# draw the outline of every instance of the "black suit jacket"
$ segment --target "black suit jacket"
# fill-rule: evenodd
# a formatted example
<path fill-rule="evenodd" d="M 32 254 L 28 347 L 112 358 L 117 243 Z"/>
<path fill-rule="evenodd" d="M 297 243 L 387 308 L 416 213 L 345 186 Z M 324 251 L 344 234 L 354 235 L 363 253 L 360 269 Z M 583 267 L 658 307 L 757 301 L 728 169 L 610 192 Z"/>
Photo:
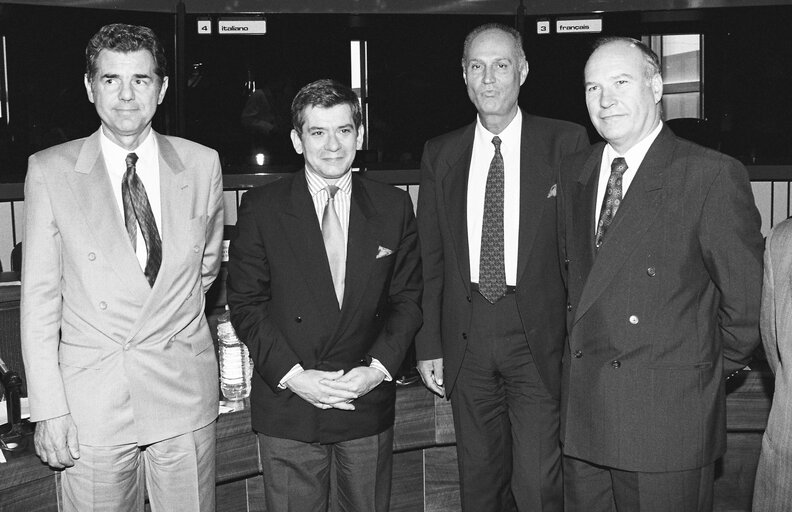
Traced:
<path fill-rule="evenodd" d="M 424 324 L 415 340 L 418 360 L 444 358 L 444 381 L 447 395 L 453 391 L 466 346 L 472 311 L 469 255 L 466 219 L 467 184 L 475 130 L 474 123 L 427 142 L 423 153 L 418 209 L 418 221 L 421 243 L 425 289 L 423 302 Z M 533 116 L 523 113 L 520 180 L 520 214 L 517 280 L 517 303 L 528 342 L 542 379 L 552 396 L 559 397 L 561 355 L 563 347 L 566 298 L 558 261 L 556 229 L 556 175 L 561 156 L 589 146 L 585 129 L 572 123 Z"/>
<path fill-rule="evenodd" d="M 564 396 L 562 404 L 562 437 L 565 454 L 595 463 L 631 471 L 674 471 L 695 468 L 712 462 L 725 452 L 725 412 L 724 375 L 746 365 L 759 340 L 758 322 L 762 273 L 762 239 L 760 221 L 745 168 L 734 159 L 678 138 L 665 126 L 644 158 L 596 255 L 594 249 L 594 218 L 598 176 L 604 145 L 599 144 L 562 162 L 559 202 L 563 211 L 562 249 L 568 262 L 568 283 L 571 307 L 568 317 L 569 347 L 564 366 Z"/>
<path fill-rule="evenodd" d="M 379 360 L 394 377 L 422 320 L 419 306 L 421 293 L 420 258 L 413 209 L 408 194 L 396 188 L 353 175 L 343 307 L 339 312 L 319 223 L 303 171 L 246 193 L 240 206 L 235 239 L 231 243 L 228 270 L 228 298 L 234 326 L 249 349 L 255 365 L 251 396 L 253 429 L 268 435 L 307 442 L 337 442 L 376 434 L 390 427 L 394 422 L 395 382 L 385 382 L 355 401 L 355 411 L 319 410 L 291 391 L 278 389 L 278 383 L 297 362 L 306 369 L 333 370 L 356 367 L 368 355 Z M 378 258 L 381 248 L 391 249 L 392 254 Z"/>

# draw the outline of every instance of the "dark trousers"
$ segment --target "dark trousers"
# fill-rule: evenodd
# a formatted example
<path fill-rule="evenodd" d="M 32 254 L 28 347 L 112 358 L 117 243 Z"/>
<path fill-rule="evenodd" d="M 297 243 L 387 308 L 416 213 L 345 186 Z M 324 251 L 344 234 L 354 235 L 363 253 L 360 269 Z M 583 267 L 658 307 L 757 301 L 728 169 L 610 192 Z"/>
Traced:
<path fill-rule="evenodd" d="M 650 473 L 625 471 L 598 465 L 570 457 L 564 456 L 564 462 L 566 511 L 571 512 L 711 512 L 713 507 L 714 463 L 698 468 L 683 471 Z"/>
<path fill-rule="evenodd" d="M 392 468 L 393 427 L 382 433 L 362 438 L 330 444 L 308 443 L 258 434 L 260 457 L 262 463 L 265 495 L 267 510 L 282 512 L 364 512 L 388 512 L 390 503 Z"/>
<path fill-rule="evenodd" d="M 475 292 L 473 300 L 473 318 L 467 349 L 451 399 L 456 434 L 460 476 L 462 508 L 464 512 L 496 512 L 517 510 L 521 512 L 563 511 L 563 498 L 559 436 L 559 403 L 549 393 L 539 375 L 524 334 L 514 295 L 507 295 L 493 305 Z"/>

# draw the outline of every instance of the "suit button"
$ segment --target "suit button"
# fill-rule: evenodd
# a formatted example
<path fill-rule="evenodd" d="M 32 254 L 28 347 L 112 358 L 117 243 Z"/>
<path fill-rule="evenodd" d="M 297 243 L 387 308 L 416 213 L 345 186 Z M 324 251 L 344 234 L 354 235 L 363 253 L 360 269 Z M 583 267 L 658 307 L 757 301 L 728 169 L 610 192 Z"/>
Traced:
<path fill-rule="evenodd" d="M 105 310 L 107 309 L 107 305 L 106 302 L 103 301 L 99 303 L 99 307 L 101 310 Z"/>
<path fill-rule="evenodd" d="M 129 344 L 125 344 L 123 348 L 124 351 L 128 351 L 130 350 L 130 346 Z"/>
<path fill-rule="evenodd" d="M 464 333 L 462 333 L 462 338 L 466 340 L 468 337 L 467 333 L 462 332 Z"/>
<path fill-rule="evenodd" d="M 622 363 L 618 360 L 614 360 L 610 363 L 612 367 L 617 369 L 620 368 L 621 364 Z"/>
<path fill-rule="evenodd" d="M 639 318 L 635 315 L 631 315 L 629 318 L 629 322 L 634 325 L 638 324 L 639 322 Z"/>
<path fill-rule="evenodd" d="M 656 271 L 655 267 L 651 267 L 647 268 L 647 275 L 651 277 L 655 277 L 656 275 Z"/>
<path fill-rule="evenodd" d="M 573 307 L 572 307 L 571 303 L 568 303 L 566 307 L 568 311 L 572 311 Z"/>
<path fill-rule="evenodd" d="M 91 252 L 88 255 L 88 259 L 91 261 L 93 261 L 97 258 L 96 257 L 95 253 Z"/>
<path fill-rule="evenodd" d="M 300 323 L 302 322 L 302 318 L 299 316 L 298 316 L 294 318 L 294 320 L 296 323 Z"/>
<path fill-rule="evenodd" d="M 564 259 L 564 264 L 565 268 L 568 268 L 570 262 L 571 261 L 567 258 Z"/>
<path fill-rule="evenodd" d="M 578 358 L 582 358 L 583 354 L 582 351 L 578 350 L 577 350 L 573 353 L 573 357 Z"/>
<path fill-rule="evenodd" d="M 469 296 L 466 297 L 467 302 L 471 303 L 469 302 L 471 302 L 471 297 Z"/>
<path fill-rule="evenodd" d="M 197 246 L 194 246 L 193 250 L 196 254 L 197 253 L 200 251 L 200 247 L 196 245 Z"/>

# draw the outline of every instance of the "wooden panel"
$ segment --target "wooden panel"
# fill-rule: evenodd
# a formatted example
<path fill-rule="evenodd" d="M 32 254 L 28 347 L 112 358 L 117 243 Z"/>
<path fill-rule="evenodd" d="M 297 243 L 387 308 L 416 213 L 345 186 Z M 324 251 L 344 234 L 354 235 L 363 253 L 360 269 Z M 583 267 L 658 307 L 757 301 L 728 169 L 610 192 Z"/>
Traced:
<path fill-rule="evenodd" d="M 235 512 L 248 510 L 247 503 L 248 500 L 247 493 L 246 479 L 233 482 L 227 483 L 218 486 L 216 490 L 216 508 L 217 512 Z"/>
<path fill-rule="evenodd" d="M 2 265 L 1 270 L 5 271 L 10 270 L 10 255 L 14 245 L 12 233 L 15 219 L 12 215 L 14 203 L 4 203 L 0 205 L 0 261 Z"/>
<path fill-rule="evenodd" d="M 432 395 L 434 396 L 435 416 L 435 444 L 442 445 L 455 443 L 455 434 L 451 404 L 448 400 Z"/>
<path fill-rule="evenodd" d="M 753 493 L 754 481 L 761 445 L 762 433 L 728 433 L 728 452 L 716 467 L 716 474 L 714 498 L 714 511 L 719 512 L 750 512 Z"/>
<path fill-rule="evenodd" d="M 752 182 L 751 184 L 755 202 L 761 217 L 762 228 L 761 228 L 763 236 L 767 236 L 772 226 L 771 218 L 772 214 L 772 205 L 771 194 L 772 186 L 770 182 Z"/>
<path fill-rule="evenodd" d="M 456 451 L 450 403 L 431 394 L 419 384 L 397 388 L 397 416 L 394 439 L 394 461 L 392 509 L 399 512 L 428 511 L 460 511 L 460 502 Z M 762 434 L 769 410 L 773 380 L 764 362 L 758 361 L 751 366 L 755 369 L 729 381 L 730 392 L 727 396 L 728 451 L 717 471 L 715 485 L 715 511 L 749 511 Z M 255 435 L 251 430 L 249 409 L 219 416 L 217 432 L 217 503 L 219 511 L 265 511 L 264 493 Z M 0 511 L 55 510 L 56 473 L 39 462 L 31 450 L 19 458 L 10 458 L 8 464 L 0 464 Z"/>
<path fill-rule="evenodd" d="M 265 494 L 263 478 L 262 475 L 246 479 L 246 484 L 248 500 L 248 512 L 266 512 Z"/>
<path fill-rule="evenodd" d="M 773 182 L 772 211 L 772 225 L 775 225 L 787 218 L 789 215 L 788 206 L 789 208 L 789 191 L 790 183 L 785 181 L 785 182 Z"/>
<path fill-rule="evenodd" d="M 31 480 L 12 487 L 2 486 L 5 488 L 0 491 L 0 512 L 57 512 L 56 482 L 54 476 L 48 475 L 48 478 Z"/>
<path fill-rule="evenodd" d="M 727 431 L 745 431 L 764 432 L 770 410 L 774 384 L 774 379 L 766 363 L 761 360 L 751 364 L 753 370 L 734 377 L 734 383 L 731 378 L 727 383 Z"/>
<path fill-rule="evenodd" d="M 238 206 L 237 191 L 224 191 L 223 195 L 224 205 L 224 225 L 235 225 L 237 221 L 237 208 Z"/>
<path fill-rule="evenodd" d="M 421 384 L 418 383 L 397 389 L 396 416 L 394 430 L 394 450 L 401 451 L 434 445 L 435 431 L 435 417 L 433 405 L 433 395 Z"/>
<path fill-rule="evenodd" d="M 455 446 L 431 448 L 424 450 L 425 484 L 425 512 L 446 512 L 457 511 L 461 509 L 459 486 L 459 477 L 456 450 Z"/>
<path fill-rule="evenodd" d="M 252 475 L 257 475 L 261 473 L 258 455 L 258 448 L 255 434 L 251 429 L 249 408 L 241 411 L 221 415 L 218 420 L 217 431 L 217 454 L 216 458 L 217 476 L 217 482 L 225 482 L 241 480 Z"/>
<path fill-rule="evenodd" d="M 424 512 L 424 464 L 423 450 L 412 451 L 394 454 L 391 502 L 391 512 Z"/>

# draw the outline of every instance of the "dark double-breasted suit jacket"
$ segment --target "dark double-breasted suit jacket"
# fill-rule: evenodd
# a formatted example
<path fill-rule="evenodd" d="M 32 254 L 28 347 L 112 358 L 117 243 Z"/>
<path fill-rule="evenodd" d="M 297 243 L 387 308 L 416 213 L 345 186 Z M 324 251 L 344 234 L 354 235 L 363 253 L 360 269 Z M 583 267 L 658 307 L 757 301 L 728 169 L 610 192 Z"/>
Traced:
<path fill-rule="evenodd" d="M 421 290 L 420 255 L 412 204 L 406 192 L 353 174 L 343 306 L 339 311 L 320 226 L 303 171 L 245 193 L 240 207 L 236 235 L 230 246 L 228 297 L 234 325 L 249 349 L 255 366 L 251 396 L 253 426 L 256 431 L 271 436 L 307 442 L 331 443 L 368 436 L 384 431 L 394 422 L 395 382 L 384 382 L 354 402 L 356 410 L 318 409 L 288 389 L 278 389 L 279 382 L 297 362 L 305 368 L 330 371 L 353 368 L 368 356 L 378 359 L 394 378 L 421 322 L 420 303 Z"/>
<path fill-rule="evenodd" d="M 562 162 L 560 192 L 562 253 L 566 260 L 570 308 L 568 315 L 568 348 L 564 362 L 564 390 L 562 402 L 562 438 L 565 455 L 624 470 L 650 472 L 692 469 L 712 462 L 725 452 L 725 376 L 745 366 L 759 341 L 758 321 L 762 272 L 762 240 L 760 222 L 745 168 L 734 159 L 676 137 L 666 126 L 645 155 L 597 254 L 594 247 L 594 221 L 598 177 L 603 147 L 601 143 Z"/>
<path fill-rule="evenodd" d="M 444 358 L 444 382 L 447 396 L 453 391 L 468 341 L 472 311 L 470 270 L 467 225 L 467 185 L 476 125 L 473 123 L 427 142 L 423 155 L 418 208 L 424 275 L 423 326 L 415 339 L 418 360 Z M 588 146 L 588 138 L 582 127 L 571 123 L 529 115 L 523 112 L 520 157 L 520 211 L 516 299 L 527 340 L 542 380 L 553 397 L 559 397 L 560 364 L 563 345 L 566 298 L 558 261 L 556 229 L 556 169 L 562 157 Z"/>

